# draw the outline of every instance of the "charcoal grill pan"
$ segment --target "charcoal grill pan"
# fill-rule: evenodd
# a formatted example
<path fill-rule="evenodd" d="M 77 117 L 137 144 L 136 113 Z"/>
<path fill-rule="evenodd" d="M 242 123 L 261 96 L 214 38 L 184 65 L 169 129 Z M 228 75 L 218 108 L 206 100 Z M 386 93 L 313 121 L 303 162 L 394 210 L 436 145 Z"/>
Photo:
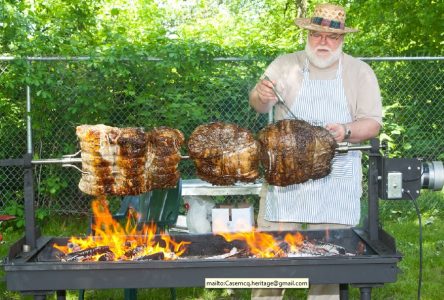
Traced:
<path fill-rule="evenodd" d="M 85 289 L 194 287 L 204 287 L 205 278 L 309 278 L 310 284 L 353 284 L 370 287 L 396 281 L 399 271 L 397 264 L 402 256 L 396 251 L 393 238 L 381 229 L 379 234 L 380 240 L 371 241 L 364 230 L 356 229 L 329 230 L 330 242 L 354 251 L 360 242 L 364 244 L 365 253 L 354 256 L 301 257 L 265 259 L 251 258 L 237 258 L 220 260 L 190 259 L 169 261 L 117 262 L 60 262 L 51 257 L 53 243 L 66 244 L 69 238 L 38 237 L 36 249 L 26 254 L 19 251 L 26 241 L 20 240 L 11 248 L 8 259 L 5 264 L 7 286 L 9 290 L 36 294 L 40 292 Z M 186 240 L 193 242 L 185 256 L 221 254 L 223 248 L 228 249 L 239 244 L 225 242 L 221 236 L 205 235 L 180 235 L 174 236 L 175 241 Z M 318 239 L 325 237 L 325 231 L 300 231 L 305 237 Z"/>

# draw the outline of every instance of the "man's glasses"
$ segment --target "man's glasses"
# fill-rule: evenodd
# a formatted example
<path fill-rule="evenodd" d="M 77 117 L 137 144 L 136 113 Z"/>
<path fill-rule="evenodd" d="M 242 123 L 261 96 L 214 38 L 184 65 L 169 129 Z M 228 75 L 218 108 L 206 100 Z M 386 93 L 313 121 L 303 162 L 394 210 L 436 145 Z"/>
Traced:
<path fill-rule="evenodd" d="M 323 37 L 325 37 L 325 39 L 333 42 L 339 40 L 342 35 L 343 34 L 338 34 L 334 33 L 326 35 L 324 35 L 320 32 L 313 31 L 309 31 L 311 32 L 309 33 L 312 38 L 316 40 L 322 40 Z"/>

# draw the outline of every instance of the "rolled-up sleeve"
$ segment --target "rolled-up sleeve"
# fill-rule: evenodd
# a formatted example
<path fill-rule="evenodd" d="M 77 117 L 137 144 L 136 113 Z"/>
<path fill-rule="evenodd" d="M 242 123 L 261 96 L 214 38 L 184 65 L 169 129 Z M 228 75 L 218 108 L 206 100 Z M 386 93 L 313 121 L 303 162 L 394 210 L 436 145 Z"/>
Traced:
<path fill-rule="evenodd" d="M 362 63 L 359 69 L 358 78 L 358 82 L 356 94 L 356 104 L 355 108 L 354 119 L 357 120 L 366 118 L 370 118 L 375 120 L 382 125 L 382 107 L 381 94 L 378 82 L 375 74 L 373 70 L 366 63 Z"/>

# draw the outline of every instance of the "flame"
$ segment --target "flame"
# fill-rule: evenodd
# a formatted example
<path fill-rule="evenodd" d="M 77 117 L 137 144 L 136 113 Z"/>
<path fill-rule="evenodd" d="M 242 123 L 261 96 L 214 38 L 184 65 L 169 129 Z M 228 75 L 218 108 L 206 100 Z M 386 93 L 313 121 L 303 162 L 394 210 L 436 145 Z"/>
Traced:
<path fill-rule="evenodd" d="M 94 236 L 90 235 L 84 238 L 78 237 L 70 237 L 68 246 L 65 246 L 54 244 L 54 247 L 63 253 L 67 254 L 82 250 L 91 249 L 103 246 L 108 246 L 113 255 L 111 256 L 110 260 L 131 260 L 135 258 L 162 252 L 165 260 L 175 259 L 183 254 L 186 250 L 189 242 L 184 241 L 176 242 L 168 235 L 161 232 L 160 237 L 163 243 L 155 239 L 157 229 L 155 224 L 144 225 L 141 230 L 137 228 L 137 221 L 139 217 L 136 213 L 132 212 L 129 213 L 125 226 L 122 226 L 117 220 L 113 218 L 109 210 L 105 197 L 100 197 L 92 202 L 92 208 L 95 222 L 92 226 Z M 103 254 L 96 254 L 87 260 L 99 261 Z M 69 245 L 75 245 L 75 247 L 70 247 Z"/>
<path fill-rule="evenodd" d="M 287 233 L 284 238 L 284 241 L 288 244 L 290 248 L 289 252 L 295 253 L 299 252 L 299 248 L 302 246 L 304 239 L 303 235 L 301 233 L 297 232 L 294 235 Z"/>
<path fill-rule="evenodd" d="M 250 253 L 256 257 L 261 258 L 285 257 L 289 251 L 284 248 L 286 243 L 290 248 L 291 252 L 298 252 L 297 249 L 301 246 L 304 239 L 303 235 L 297 232 L 294 235 L 287 233 L 283 241 L 277 241 L 273 235 L 263 232 L 258 231 L 253 228 L 253 230 L 249 232 L 236 232 L 232 233 L 226 232 L 220 232 L 216 234 L 223 236 L 228 243 L 237 240 L 244 241 L 248 246 Z"/>

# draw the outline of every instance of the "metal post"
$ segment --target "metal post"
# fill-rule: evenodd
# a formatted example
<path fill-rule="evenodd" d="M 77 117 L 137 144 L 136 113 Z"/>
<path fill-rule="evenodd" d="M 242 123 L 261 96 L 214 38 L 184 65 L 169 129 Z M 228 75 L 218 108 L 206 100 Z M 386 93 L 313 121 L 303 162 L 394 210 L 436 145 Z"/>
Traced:
<path fill-rule="evenodd" d="M 32 158 L 32 154 L 24 154 L 24 199 L 25 203 L 24 207 L 25 211 L 25 236 L 26 244 L 30 246 L 31 250 L 36 248 L 36 235 L 35 218 L 34 195 L 34 188 L 33 167 L 31 162 Z"/>
<path fill-rule="evenodd" d="M 26 116 L 27 128 L 27 152 L 28 154 L 32 154 L 33 150 L 32 139 L 32 134 L 31 105 L 31 90 L 29 85 L 27 85 L 26 90 L 26 110 L 27 118 Z"/>
<path fill-rule="evenodd" d="M 31 250 L 36 248 L 36 235 L 35 218 L 34 195 L 34 181 L 33 174 L 32 157 L 33 153 L 32 134 L 31 106 L 31 89 L 29 85 L 27 85 L 26 90 L 26 109 L 27 117 L 27 151 L 24 157 L 24 184 L 25 216 L 25 236 L 26 244 L 30 246 Z M 28 66 L 30 66 L 30 62 L 28 62 Z"/>
<path fill-rule="evenodd" d="M 381 160 L 381 155 L 379 151 L 379 139 L 373 139 L 370 141 L 372 148 L 369 154 L 368 184 L 368 218 L 367 223 L 369 236 L 371 240 L 378 240 L 379 222 L 379 213 L 378 190 L 379 164 Z"/>

